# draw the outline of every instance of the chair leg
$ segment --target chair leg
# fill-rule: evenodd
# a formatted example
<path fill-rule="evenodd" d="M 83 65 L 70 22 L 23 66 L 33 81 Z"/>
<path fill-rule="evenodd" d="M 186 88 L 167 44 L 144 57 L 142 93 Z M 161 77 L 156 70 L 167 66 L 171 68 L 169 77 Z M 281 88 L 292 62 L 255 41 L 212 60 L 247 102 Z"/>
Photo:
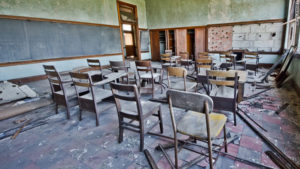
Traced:
<path fill-rule="evenodd" d="M 119 138 L 118 142 L 121 143 L 123 140 L 123 134 L 124 130 L 121 124 L 122 124 L 123 120 L 123 118 L 121 118 L 119 122 Z"/>
<path fill-rule="evenodd" d="M 235 108 L 234 113 L 234 126 L 238 125 L 237 124 L 236 119 L 236 112 L 237 110 Z"/>
<path fill-rule="evenodd" d="M 175 157 L 175 168 L 178 169 L 179 168 L 178 163 L 178 141 L 176 136 L 174 136 L 174 143 L 175 143 L 174 147 L 175 151 L 174 149 Z"/>
<path fill-rule="evenodd" d="M 83 109 L 79 108 L 79 121 L 83 120 L 82 119 L 82 110 Z"/>
<path fill-rule="evenodd" d="M 155 90 L 154 81 L 156 80 L 152 79 L 152 98 L 154 98 L 154 94 Z"/>
<path fill-rule="evenodd" d="M 160 105 L 158 113 L 158 117 L 160 121 L 160 132 L 163 133 L 163 123 L 162 114 L 161 107 Z"/>
<path fill-rule="evenodd" d="M 58 114 L 58 104 L 57 103 L 55 108 L 56 110 L 56 114 Z"/>
<path fill-rule="evenodd" d="M 99 113 L 96 112 L 95 114 L 96 116 L 96 126 L 99 126 Z"/>
<path fill-rule="evenodd" d="M 224 138 L 224 142 L 225 152 L 227 153 L 228 152 L 227 143 L 226 131 L 226 127 L 225 124 L 223 128 Z"/>
<path fill-rule="evenodd" d="M 208 144 L 209 158 L 210 169 L 213 169 L 213 163 L 212 154 L 212 150 L 211 139 L 208 139 Z"/>
<path fill-rule="evenodd" d="M 144 149 L 144 130 L 143 121 L 140 121 L 140 151 L 143 151 Z"/>
<path fill-rule="evenodd" d="M 67 119 L 70 119 L 70 113 L 68 104 L 66 105 L 67 115 Z"/>

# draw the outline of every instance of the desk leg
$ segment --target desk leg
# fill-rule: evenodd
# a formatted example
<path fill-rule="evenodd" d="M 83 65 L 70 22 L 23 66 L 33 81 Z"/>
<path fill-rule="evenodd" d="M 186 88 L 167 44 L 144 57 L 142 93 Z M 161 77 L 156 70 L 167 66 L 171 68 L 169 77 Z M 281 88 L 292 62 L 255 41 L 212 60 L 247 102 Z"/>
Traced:
<path fill-rule="evenodd" d="M 238 102 L 239 104 L 242 100 L 243 102 L 244 91 L 244 87 L 245 83 L 239 83 L 238 86 Z"/>

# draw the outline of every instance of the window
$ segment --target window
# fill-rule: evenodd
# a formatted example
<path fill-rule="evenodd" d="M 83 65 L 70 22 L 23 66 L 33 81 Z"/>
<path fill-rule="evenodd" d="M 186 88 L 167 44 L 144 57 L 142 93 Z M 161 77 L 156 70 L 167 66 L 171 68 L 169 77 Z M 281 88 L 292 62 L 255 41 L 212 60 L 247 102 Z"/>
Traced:
<path fill-rule="evenodd" d="M 124 33 L 125 45 L 128 46 L 132 46 L 133 44 L 133 38 L 132 33 Z"/>
<path fill-rule="evenodd" d="M 123 31 L 132 31 L 132 25 L 128 24 L 124 24 L 122 25 Z"/>

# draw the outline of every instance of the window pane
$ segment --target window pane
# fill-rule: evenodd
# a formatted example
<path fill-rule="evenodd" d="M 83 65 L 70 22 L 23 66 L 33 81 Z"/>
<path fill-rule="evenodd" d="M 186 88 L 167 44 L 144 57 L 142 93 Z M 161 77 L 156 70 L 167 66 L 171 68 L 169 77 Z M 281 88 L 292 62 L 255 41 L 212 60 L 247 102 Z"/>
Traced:
<path fill-rule="evenodd" d="M 133 45 L 133 38 L 132 33 L 124 33 L 125 43 L 126 46 Z"/>
<path fill-rule="evenodd" d="M 132 26 L 129 24 L 123 24 L 122 27 L 123 25 L 123 30 L 126 31 L 132 31 Z"/>

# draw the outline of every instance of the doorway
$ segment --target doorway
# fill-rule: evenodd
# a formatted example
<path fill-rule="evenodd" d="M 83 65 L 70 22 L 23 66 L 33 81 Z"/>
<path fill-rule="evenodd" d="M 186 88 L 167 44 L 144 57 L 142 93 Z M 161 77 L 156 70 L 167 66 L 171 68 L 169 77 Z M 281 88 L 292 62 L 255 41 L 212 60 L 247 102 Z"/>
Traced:
<path fill-rule="evenodd" d="M 120 28 L 121 38 L 123 51 L 124 55 L 124 59 L 129 60 L 140 60 L 140 46 L 139 41 L 138 26 L 137 7 L 134 5 L 119 1 L 118 2 L 118 11 Z"/>

